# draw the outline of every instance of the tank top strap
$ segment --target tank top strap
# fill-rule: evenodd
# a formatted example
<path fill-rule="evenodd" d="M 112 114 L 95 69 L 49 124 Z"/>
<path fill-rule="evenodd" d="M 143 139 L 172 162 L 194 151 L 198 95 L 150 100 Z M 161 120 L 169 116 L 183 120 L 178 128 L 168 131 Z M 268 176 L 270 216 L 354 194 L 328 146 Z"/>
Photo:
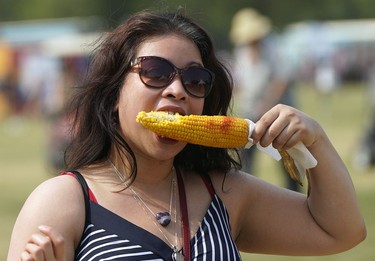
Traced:
<path fill-rule="evenodd" d="M 97 203 L 97 200 L 94 194 L 90 188 L 88 187 L 87 183 L 80 172 L 76 171 L 65 171 L 67 172 L 62 172 L 61 175 L 69 175 L 75 177 L 76 177 L 82 188 L 84 193 L 85 197 L 88 197 L 89 200 L 95 203 Z"/>
<path fill-rule="evenodd" d="M 211 179 L 208 174 L 202 174 L 200 175 L 208 191 L 211 196 L 211 198 L 215 198 L 214 197 L 216 193 L 212 183 Z"/>
<path fill-rule="evenodd" d="M 97 201 L 94 195 L 88 185 L 86 181 L 80 172 L 72 170 L 68 171 L 65 171 L 60 174 L 61 175 L 69 175 L 75 177 L 81 186 L 83 192 L 85 205 L 85 223 L 87 224 L 88 220 L 90 220 L 90 212 L 91 214 L 90 205 L 90 201 L 97 203 Z"/>

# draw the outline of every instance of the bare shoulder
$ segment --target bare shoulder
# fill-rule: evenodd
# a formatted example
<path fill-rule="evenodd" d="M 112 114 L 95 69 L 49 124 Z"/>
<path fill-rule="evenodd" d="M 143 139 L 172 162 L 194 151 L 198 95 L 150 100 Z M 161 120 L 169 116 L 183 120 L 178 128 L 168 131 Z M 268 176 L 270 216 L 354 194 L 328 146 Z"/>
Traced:
<path fill-rule="evenodd" d="M 306 197 L 299 193 L 295 193 L 286 189 L 270 183 L 250 174 L 236 170 L 232 170 L 225 174 L 215 173 L 210 173 L 216 191 L 223 201 L 229 207 L 235 205 L 235 211 L 240 210 L 242 206 L 245 209 L 252 209 L 254 210 L 263 204 L 267 205 L 275 201 L 276 198 L 280 200 L 292 200 L 290 199 L 304 200 Z"/>
<path fill-rule="evenodd" d="M 263 191 L 267 188 L 270 188 L 270 184 L 254 176 L 239 170 L 232 170 L 225 174 L 218 172 L 211 172 L 210 176 L 215 187 L 217 193 L 225 197 L 229 195 L 234 195 L 238 194 L 242 196 L 246 194 L 249 196 L 253 195 L 255 196 L 258 192 Z"/>
<path fill-rule="evenodd" d="M 61 175 L 47 180 L 38 186 L 31 194 L 26 202 L 24 207 L 29 213 L 33 213 L 34 216 L 47 222 L 56 223 L 63 223 L 71 225 L 80 224 L 84 225 L 84 199 L 82 189 L 75 177 L 68 175 Z M 38 212 L 39 208 L 43 209 L 41 216 Z M 82 217 L 81 219 L 77 219 L 78 217 Z M 77 222 L 77 220 L 81 220 L 81 222 Z"/>
<path fill-rule="evenodd" d="M 31 210 L 40 204 L 44 206 L 46 210 L 58 208 L 62 208 L 66 206 L 73 209 L 77 206 L 80 210 L 82 205 L 80 204 L 84 202 L 83 193 L 80 185 L 77 181 L 75 177 L 68 175 L 60 175 L 47 180 L 40 184 L 30 195 L 26 202 L 24 207 L 30 207 Z"/>
<path fill-rule="evenodd" d="M 217 194 L 225 205 L 229 215 L 232 227 L 232 233 L 235 238 L 240 234 L 245 224 L 258 224 L 269 208 L 270 206 L 272 209 L 273 204 L 279 204 L 274 200 L 277 198 L 281 200 L 292 196 L 285 189 L 278 187 L 252 175 L 244 172 L 234 170 L 224 174 L 212 172 L 210 175 Z M 259 220 L 257 216 L 261 216 Z"/>
<path fill-rule="evenodd" d="M 67 175 L 63 175 L 54 177 L 43 182 L 32 192 L 24 204 L 18 216 L 13 229 L 10 247 L 10 251 L 19 252 L 25 245 L 32 234 L 37 232 L 40 225 L 50 226 L 64 237 L 66 246 L 73 251 L 79 240 L 84 227 L 85 217 L 85 209 L 83 193 L 81 188 L 75 177 Z"/>
<path fill-rule="evenodd" d="M 233 212 L 237 212 L 237 211 L 244 203 L 248 204 L 257 197 L 258 193 L 265 190 L 268 185 L 263 181 L 249 174 L 236 170 L 232 170 L 225 174 L 217 172 L 211 172 L 210 176 L 216 192 L 228 209 L 229 213 L 233 215 L 231 207 L 233 208 Z"/>

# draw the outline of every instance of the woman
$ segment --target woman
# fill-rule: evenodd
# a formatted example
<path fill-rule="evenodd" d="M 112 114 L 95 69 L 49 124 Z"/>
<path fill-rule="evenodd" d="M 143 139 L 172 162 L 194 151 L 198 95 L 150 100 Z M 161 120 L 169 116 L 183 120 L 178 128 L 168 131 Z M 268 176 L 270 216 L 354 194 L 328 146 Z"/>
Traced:
<path fill-rule="evenodd" d="M 75 95 L 74 108 L 76 118 L 72 143 L 66 154 L 67 165 L 70 171 L 46 181 L 32 193 L 19 214 L 13 231 L 8 260 L 45 260 L 104 260 L 108 258 L 123 260 L 186 260 L 191 259 L 240 260 L 239 251 L 289 255 L 323 255 L 337 253 L 353 247 L 365 238 L 366 231 L 349 174 L 321 127 L 310 117 L 290 107 L 279 105 L 264 114 L 257 124 L 251 138 L 265 147 L 272 143 L 275 148 L 289 148 L 302 141 L 318 161 L 318 166 L 310 170 L 310 192 L 309 196 L 279 188 L 239 171 L 239 166 L 231 151 L 188 144 L 156 135 L 135 121 L 138 111 L 166 111 L 183 114 L 226 115 L 232 92 L 231 80 L 222 64 L 216 59 L 210 38 L 201 28 L 180 14 L 159 14 L 144 12 L 131 17 L 106 37 L 96 51 L 86 83 Z M 199 86 L 193 82 L 203 82 Z"/>

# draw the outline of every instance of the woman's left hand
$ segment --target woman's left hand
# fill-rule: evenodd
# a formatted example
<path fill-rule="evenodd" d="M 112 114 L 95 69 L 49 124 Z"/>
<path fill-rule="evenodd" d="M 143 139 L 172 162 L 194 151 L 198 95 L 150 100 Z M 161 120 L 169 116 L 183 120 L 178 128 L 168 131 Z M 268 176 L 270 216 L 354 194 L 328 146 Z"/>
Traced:
<path fill-rule="evenodd" d="M 288 149 L 301 142 L 307 147 L 312 146 L 319 138 L 323 132 L 319 124 L 309 116 L 298 110 L 286 105 L 279 104 L 274 107 L 263 115 L 256 124 L 255 128 L 252 134 L 252 137 L 255 143 L 259 142 L 264 148 L 272 143 L 274 148 L 279 149 L 283 148 Z"/>

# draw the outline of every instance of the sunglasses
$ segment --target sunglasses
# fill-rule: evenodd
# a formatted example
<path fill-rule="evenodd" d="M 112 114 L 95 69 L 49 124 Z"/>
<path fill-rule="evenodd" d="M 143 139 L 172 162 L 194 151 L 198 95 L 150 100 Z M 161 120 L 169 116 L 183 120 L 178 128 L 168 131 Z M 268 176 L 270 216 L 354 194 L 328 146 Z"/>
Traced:
<path fill-rule="evenodd" d="M 180 75 L 182 84 L 187 93 L 194 97 L 201 98 L 206 98 L 211 91 L 214 79 L 214 73 L 203 67 L 197 66 L 193 66 L 183 69 L 178 68 L 169 61 L 163 58 L 154 56 L 143 56 L 138 58 L 130 64 L 132 67 L 139 65 L 137 69 L 141 80 L 146 86 L 154 88 L 162 88 L 168 86 L 173 80 L 176 74 Z"/>

